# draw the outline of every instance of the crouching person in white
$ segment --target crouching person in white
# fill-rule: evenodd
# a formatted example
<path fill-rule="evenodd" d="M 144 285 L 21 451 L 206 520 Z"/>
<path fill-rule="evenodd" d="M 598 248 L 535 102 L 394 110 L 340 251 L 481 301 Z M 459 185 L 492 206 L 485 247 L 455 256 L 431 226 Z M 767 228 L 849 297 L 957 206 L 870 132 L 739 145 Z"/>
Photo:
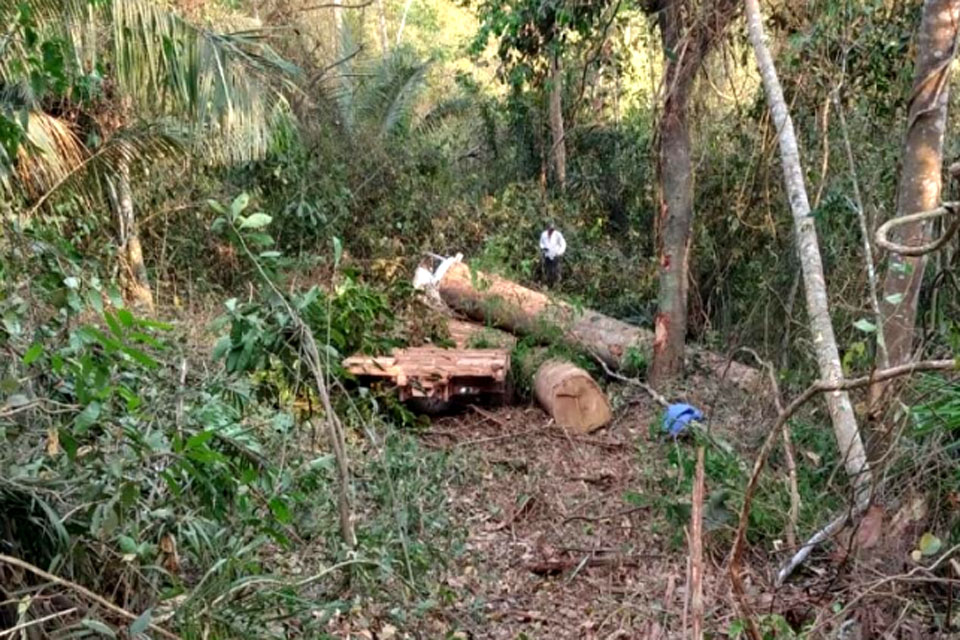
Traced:
<path fill-rule="evenodd" d="M 542 259 L 543 274 L 547 285 L 552 286 L 560 280 L 561 272 L 560 263 L 566 249 L 566 242 L 561 232 L 555 229 L 554 223 L 550 222 L 540 238 L 540 247 Z"/>

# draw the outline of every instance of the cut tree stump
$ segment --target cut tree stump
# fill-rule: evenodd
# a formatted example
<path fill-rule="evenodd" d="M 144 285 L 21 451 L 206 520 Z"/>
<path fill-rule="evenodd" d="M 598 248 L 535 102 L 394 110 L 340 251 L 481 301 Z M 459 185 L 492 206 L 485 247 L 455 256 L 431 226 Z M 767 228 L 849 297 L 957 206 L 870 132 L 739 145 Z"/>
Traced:
<path fill-rule="evenodd" d="M 587 372 L 571 363 L 555 359 L 551 359 L 540 365 L 534 377 L 533 386 L 535 397 L 559 426 L 571 432 L 581 434 L 589 433 L 607 424 L 612 417 L 609 403 L 603 391 Z"/>
<path fill-rule="evenodd" d="M 634 353 L 639 360 L 649 361 L 655 336 L 652 331 L 637 327 L 588 309 L 580 309 L 495 275 L 472 271 L 465 263 L 452 264 L 438 285 L 440 296 L 446 304 L 472 318 L 514 332 L 544 336 L 544 340 L 562 340 L 572 347 L 584 350 L 600 358 L 613 369 L 622 369 Z M 725 379 L 748 391 L 755 392 L 761 388 L 762 378 L 759 371 L 746 365 L 728 360 L 725 356 L 694 347 L 687 347 L 687 358 L 700 362 L 717 377 Z"/>

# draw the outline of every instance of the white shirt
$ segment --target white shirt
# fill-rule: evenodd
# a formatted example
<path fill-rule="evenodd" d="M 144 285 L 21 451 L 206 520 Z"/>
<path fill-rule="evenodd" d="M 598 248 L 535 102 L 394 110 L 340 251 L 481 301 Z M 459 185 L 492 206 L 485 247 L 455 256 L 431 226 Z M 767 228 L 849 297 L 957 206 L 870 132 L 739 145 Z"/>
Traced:
<path fill-rule="evenodd" d="M 540 248 L 547 258 L 552 260 L 564 254 L 566 249 L 566 242 L 561 232 L 555 229 L 552 233 L 547 229 L 541 234 L 540 241 Z"/>

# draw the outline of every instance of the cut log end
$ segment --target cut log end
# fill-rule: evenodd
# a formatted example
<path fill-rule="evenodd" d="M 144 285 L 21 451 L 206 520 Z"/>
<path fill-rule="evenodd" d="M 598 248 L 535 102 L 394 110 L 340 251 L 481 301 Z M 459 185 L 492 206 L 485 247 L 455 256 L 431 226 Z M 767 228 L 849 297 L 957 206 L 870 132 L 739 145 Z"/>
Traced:
<path fill-rule="evenodd" d="M 540 366 L 534 379 L 534 392 L 537 399 L 559 426 L 573 433 L 589 433 L 607 424 L 612 416 L 610 407 L 605 394 L 587 372 L 567 362 L 551 359 Z"/>

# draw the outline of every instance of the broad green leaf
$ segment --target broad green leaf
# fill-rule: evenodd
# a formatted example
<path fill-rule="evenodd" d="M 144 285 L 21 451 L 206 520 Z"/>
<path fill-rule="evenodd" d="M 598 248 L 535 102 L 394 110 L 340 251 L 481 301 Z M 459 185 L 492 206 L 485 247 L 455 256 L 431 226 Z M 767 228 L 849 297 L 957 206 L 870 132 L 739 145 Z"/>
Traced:
<path fill-rule="evenodd" d="M 135 540 L 130 537 L 125 535 L 121 535 L 118 539 L 119 548 L 123 553 L 128 554 L 136 553 L 137 548 L 137 544 Z"/>
<path fill-rule="evenodd" d="M 930 532 L 926 532 L 922 536 L 919 542 L 918 548 L 923 556 L 930 556 L 937 553 L 942 547 L 942 541 L 936 536 Z"/>
<path fill-rule="evenodd" d="M 904 298 L 904 293 L 895 293 L 889 295 L 884 298 L 885 301 L 891 304 L 896 305 L 900 303 Z"/>
<path fill-rule="evenodd" d="M 276 497 L 270 500 L 269 505 L 271 510 L 278 521 L 284 524 L 288 524 L 292 518 L 289 510 L 285 502 L 280 497 Z"/>
<path fill-rule="evenodd" d="M 338 237 L 334 236 L 332 240 L 333 241 L 334 255 L 334 268 L 338 268 L 339 266 L 342 255 L 342 242 Z"/>
<path fill-rule="evenodd" d="M 192 436 L 188 439 L 185 446 L 187 450 L 198 448 L 213 438 L 215 434 L 215 432 L 211 430 L 203 431 Z"/>
<path fill-rule="evenodd" d="M 220 337 L 215 345 L 212 355 L 214 361 L 221 359 L 228 351 L 233 343 L 229 335 L 225 335 Z"/>
<path fill-rule="evenodd" d="M 71 276 L 64 279 L 63 283 L 68 289 L 75 290 L 79 289 L 80 285 L 80 282 L 78 278 Z"/>
<path fill-rule="evenodd" d="M 134 316 L 129 310 L 125 309 L 119 309 L 117 313 L 118 318 L 124 327 L 132 327 L 135 323 Z"/>
<path fill-rule="evenodd" d="M 146 610 L 130 625 L 129 632 L 131 636 L 141 633 L 149 627 L 152 617 L 152 608 Z"/>
<path fill-rule="evenodd" d="M 236 197 L 231 204 L 230 209 L 231 214 L 234 220 L 236 220 L 241 212 L 248 206 L 250 197 L 245 191 Z"/>
<path fill-rule="evenodd" d="M 104 319 L 108 326 L 112 334 L 116 337 L 121 337 L 122 331 L 119 323 L 117 319 L 114 314 L 106 310 L 103 315 L 104 315 Z"/>
<path fill-rule="evenodd" d="M 242 220 L 239 226 L 240 229 L 259 229 L 265 227 L 272 221 L 272 217 L 263 213 L 255 213 Z"/>
<path fill-rule="evenodd" d="M 43 345 L 40 343 L 34 343 L 23 356 L 22 360 L 25 365 L 29 365 L 36 361 L 43 353 Z"/>
<path fill-rule="evenodd" d="M 155 360 L 143 352 L 128 346 L 121 345 L 120 350 L 141 365 L 147 368 L 152 369 L 159 367 L 159 363 Z"/>
<path fill-rule="evenodd" d="M 259 254 L 259 258 L 270 259 L 274 259 L 279 258 L 282 254 L 278 251 L 264 251 Z"/>
<path fill-rule="evenodd" d="M 115 632 L 105 624 L 96 619 L 85 618 L 81 623 L 81 625 L 93 631 L 109 638 L 116 638 Z"/>
<path fill-rule="evenodd" d="M 216 212 L 222 214 L 226 214 L 227 212 L 225 208 L 217 201 L 212 199 L 208 199 L 207 204 Z"/>
<path fill-rule="evenodd" d="M 136 319 L 136 325 L 140 327 L 153 329 L 163 331 L 169 331 L 173 329 L 173 324 L 155 320 L 140 318 L 142 319 Z"/>
<path fill-rule="evenodd" d="M 75 428 L 78 432 L 83 433 L 87 431 L 89 427 L 96 423 L 101 413 L 102 408 L 100 402 L 96 401 L 91 401 L 77 416 L 74 424 Z"/>
<path fill-rule="evenodd" d="M 122 296 L 119 290 L 116 285 L 110 284 L 107 289 L 107 294 L 110 301 L 113 306 L 119 309 L 124 307 L 124 304 Z"/>
<path fill-rule="evenodd" d="M 865 319 L 861 319 L 854 323 L 854 327 L 866 333 L 871 333 L 876 331 L 876 325 L 869 321 Z"/>
<path fill-rule="evenodd" d="M 92 289 L 87 291 L 87 301 L 91 308 L 92 308 L 98 313 L 103 313 L 103 300 L 100 292 Z"/>

